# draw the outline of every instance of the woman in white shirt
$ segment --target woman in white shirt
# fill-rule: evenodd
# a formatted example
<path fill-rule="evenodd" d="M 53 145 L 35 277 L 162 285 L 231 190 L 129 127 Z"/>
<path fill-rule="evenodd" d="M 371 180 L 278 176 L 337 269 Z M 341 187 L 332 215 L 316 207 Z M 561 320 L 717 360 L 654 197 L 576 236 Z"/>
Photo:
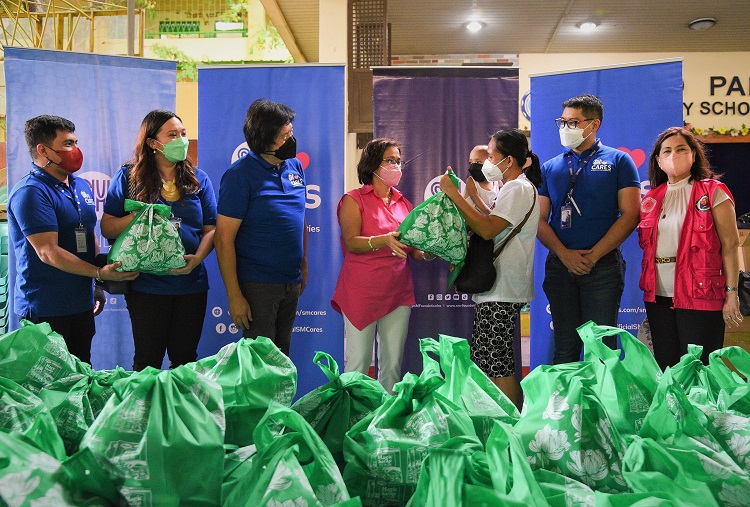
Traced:
<path fill-rule="evenodd" d="M 538 157 L 530 151 L 526 136 L 518 128 L 495 132 L 488 144 L 489 156 L 482 167 L 486 180 L 503 182 L 496 199 L 494 207 L 489 215 L 482 214 L 459 193 L 447 174 L 440 179 L 441 188 L 456 205 L 469 227 L 485 239 L 494 238 L 496 246 L 504 242 L 513 229 L 523 223 L 523 227 L 512 238 L 495 261 L 497 275 L 493 286 L 489 291 L 472 296 L 476 306 L 471 349 L 472 359 L 520 409 L 522 399 L 520 387 L 514 375 L 513 336 L 516 319 L 522 307 L 533 298 L 533 261 L 539 215 L 536 189 L 541 183 L 541 171 Z"/>

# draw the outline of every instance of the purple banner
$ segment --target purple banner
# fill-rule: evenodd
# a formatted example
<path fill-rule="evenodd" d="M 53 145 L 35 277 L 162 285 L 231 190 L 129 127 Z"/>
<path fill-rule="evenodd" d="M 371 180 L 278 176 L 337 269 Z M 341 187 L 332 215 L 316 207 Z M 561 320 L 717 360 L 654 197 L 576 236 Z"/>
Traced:
<path fill-rule="evenodd" d="M 491 135 L 498 130 L 517 126 L 518 96 L 518 69 L 477 67 L 455 68 L 408 68 L 390 67 L 374 69 L 374 136 L 393 138 L 400 143 L 405 164 L 399 190 L 416 206 L 439 189 L 439 179 L 449 165 L 463 181 L 467 178 L 468 156 L 473 146 L 487 143 Z M 470 339 L 475 308 L 470 296 L 446 290 L 449 268 L 446 262 L 439 260 L 431 263 L 412 262 L 416 303 L 412 310 L 404 360 L 404 371 L 419 373 L 423 367 L 417 340 L 424 337 L 437 337 L 440 333 Z"/>

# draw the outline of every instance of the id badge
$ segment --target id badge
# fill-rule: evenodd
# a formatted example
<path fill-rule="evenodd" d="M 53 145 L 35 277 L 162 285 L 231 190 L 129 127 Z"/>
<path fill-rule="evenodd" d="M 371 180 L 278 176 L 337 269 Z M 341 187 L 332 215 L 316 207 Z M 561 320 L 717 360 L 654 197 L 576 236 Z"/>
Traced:
<path fill-rule="evenodd" d="M 571 228 L 572 224 L 572 207 L 569 205 L 565 205 L 561 207 L 561 228 L 566 229 Z"/>
<path fill-rule="evenodd" d="M 87 252 L 86 229 L 84 228 L 75 228 L 76 249 L 77 253 L 83 253 Z"/>
<path fill-rule="evenodd" d="M 181 224 L 182 219 L 179 217 L 172 216 L 169 218 L 170 224 L 171 222 L 178 231 L 180 230 Z"/>

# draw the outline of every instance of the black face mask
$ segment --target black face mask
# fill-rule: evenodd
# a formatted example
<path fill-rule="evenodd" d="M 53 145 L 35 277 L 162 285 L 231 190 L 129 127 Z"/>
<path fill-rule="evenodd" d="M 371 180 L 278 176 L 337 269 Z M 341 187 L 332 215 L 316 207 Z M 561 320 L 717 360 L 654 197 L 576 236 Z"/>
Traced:
<path fill-rule="evenodd" d="M 482 182 L 486 181 L 486 178 L 483 173 L 482 170 L 483 163 L 471 163 L 468 170 L 472 178 L 477 182 Z"/>
<path fill-rule="evenodd" d="M 297 152 L 296 149 L 296 139 L 294 136 L 290 136 L 281 147 L 274 151 L 265 152 L 274 156 L 280 160 L 285 160 L 290 159 L 296 157 Z"/>

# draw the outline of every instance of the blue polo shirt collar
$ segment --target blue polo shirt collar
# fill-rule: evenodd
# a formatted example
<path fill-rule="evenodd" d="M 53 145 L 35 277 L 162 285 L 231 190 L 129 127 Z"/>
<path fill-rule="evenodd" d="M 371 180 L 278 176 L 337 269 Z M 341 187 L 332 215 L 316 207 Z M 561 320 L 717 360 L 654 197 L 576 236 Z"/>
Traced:
<path fill-rule="evenodd" d="M 580 154 L 578 154 L 570 148 L 566 148 L 564 154 L 566 155 L 571 154 L 575 159 L 579 159 L 584 157 L 593 150 L 601 148 L 602 144 L 600 138 L 596 138 L 595 142 L 591 147 Z"/>
<path fill-rule="evenodd" d="M 31 162 L 31 168 L 30 173 L 32 174 L 41 181 L 53 187 L 62 186 L 68 188 L 75 188 L 75 183 L 76 177 L 71 174 L 68 175 L 68 185 L 62 182 L 56 178 L 45 171 L 40 167 L 33 162 Z"/>
<path fill-rule="evenodd" d="M 282 161 L 282 163 L 278 166 L 267 161 L 261 156 L 250 150 L 249 155 L 257 161 L 262 167 L 268 171 L 276 172 L 282 169 L 286 162 L 287 161 Z"/>

